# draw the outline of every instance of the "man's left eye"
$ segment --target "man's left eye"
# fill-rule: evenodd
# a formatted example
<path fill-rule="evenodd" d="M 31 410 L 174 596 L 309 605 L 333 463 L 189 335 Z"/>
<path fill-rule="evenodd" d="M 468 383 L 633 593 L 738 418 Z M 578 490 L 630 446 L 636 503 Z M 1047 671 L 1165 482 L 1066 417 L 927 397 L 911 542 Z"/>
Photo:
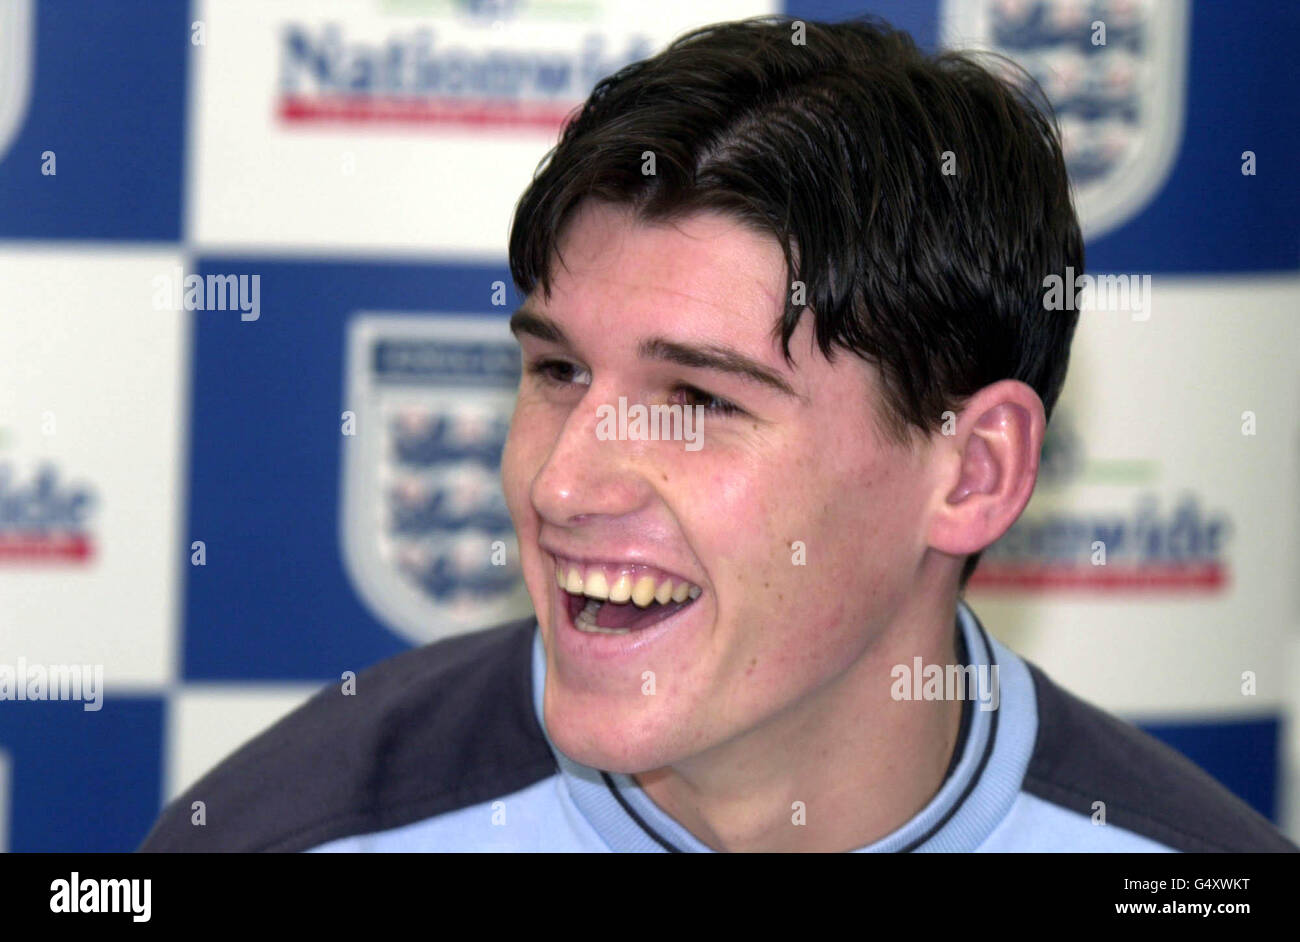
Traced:
<path fill-rule="evenodd" d="M 529 366 L 529 372 L 540 377 L 545 381 L 557 385 L 573 384 L 582 385 L 589 385 L 591 381 L 590 373 L 585 369 L 567 361 L 550 359 L 546 359 L 533 362 Z"/>
<path fill-rule="evenodd" d="M 702 405 L 706 412 L 717 415 L 728 415 L 739 414 L 742 410 L 737 406 L 727 400 L 691 386 L 678 386 L 673 395 L 674 404 L 680 404 L 686 406 Z"/>

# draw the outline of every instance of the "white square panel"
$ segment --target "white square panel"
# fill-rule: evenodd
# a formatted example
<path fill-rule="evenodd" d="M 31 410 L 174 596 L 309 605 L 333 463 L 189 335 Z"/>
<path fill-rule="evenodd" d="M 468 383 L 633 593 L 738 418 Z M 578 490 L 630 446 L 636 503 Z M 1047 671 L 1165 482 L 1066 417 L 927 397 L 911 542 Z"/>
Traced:
<path fill-rule="evenodd" d="M 0 637 L 8 657 L 25 657 L 29 663 L 103 665 L 105 688 L 111 694 L 125 687 L 165 685 L 175 678 L 178 574 L 186 556 L 180 511 L 190 315 L 153 307 L 153 280 L 183 265 L 180 252 L 97 248 L 33 249 L 9 245 L 0 258 L 0 413 L 0 489 L 5 509 L 0 532 Z"/>
<path fill-rule="evenodd" d="M 392 252 L 502 257 L 514 208 L 544 153 L 557 141 L 561 117 L 581 105 L 596 81 L 630 61 L 654 54 L 683 31 L 720 21 L 777 11 L 774 5 L 740 0 L 642 2 L 635 0 L 478 4 L 499 11 L 489 16 L 468 12 L 471 5 L 446 2 L 339 2 L 335 0 L 225 0 L 195 4 L 195 17 L 204 24 L 204 45 L 191 47 L 192 68 L 188 237 L 204 251 L 329 248 L 349 252 L 383 249 Z M 303 117 L 302 112 L 334 109 L 347 96 L 346 120 Z"/>

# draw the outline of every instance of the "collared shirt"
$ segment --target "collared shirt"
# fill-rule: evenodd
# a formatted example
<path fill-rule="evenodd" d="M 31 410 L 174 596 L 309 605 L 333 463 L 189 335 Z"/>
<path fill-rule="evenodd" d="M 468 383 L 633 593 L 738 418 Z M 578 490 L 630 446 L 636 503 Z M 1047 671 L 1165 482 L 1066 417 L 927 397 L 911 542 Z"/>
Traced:
<path fill-rule="evenodd" d="M 140 850 L 250 850 L 340 852 L 424 851 L 707 852 L 711 849 L 654 802 L 632 777 L 582 766 L 556 750 L 545 731 L 542 702 L 547 666 L 539 628 L 531 619 L 418 648 L 382 662 L 358 676 L 355 698 L 329 687 L 219 765 L 166 809 Z M 971 678 L 987 678 L 966 691 L 962 728 L 946 778 L 929 803 L 905 823 L 857 852 L 1004 851 L 1130 851 L 1297 850 L 1273 826 L 1181 755 L 1131 726 L 1074 697 L 989 635 L 964 601 L 955 621 Z M 207 824 L 191 825 L 189 809 L 196 800 L 206 801 Z"/>

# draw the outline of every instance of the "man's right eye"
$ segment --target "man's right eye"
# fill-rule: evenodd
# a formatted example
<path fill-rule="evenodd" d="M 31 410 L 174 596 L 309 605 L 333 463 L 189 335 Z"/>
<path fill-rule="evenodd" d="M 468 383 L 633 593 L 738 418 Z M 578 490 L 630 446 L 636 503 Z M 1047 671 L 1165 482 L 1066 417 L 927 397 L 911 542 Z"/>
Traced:
<path fill-rule="evenodd" d="M 529 363 L 528 372 L 540 378 L 544 381 L 558 386 L 574 384 L 583 385 L 589 385 L 591 381 L 590 372 L 584 368 L 567 361 L 555 359 L 542 359 Z"/>

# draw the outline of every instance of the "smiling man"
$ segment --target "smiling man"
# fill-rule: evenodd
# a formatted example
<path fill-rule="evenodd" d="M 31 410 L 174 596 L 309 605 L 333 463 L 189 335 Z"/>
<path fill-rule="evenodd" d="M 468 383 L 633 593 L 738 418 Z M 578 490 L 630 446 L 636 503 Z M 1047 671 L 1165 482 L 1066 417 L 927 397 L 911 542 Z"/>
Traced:
<path fill-rule="evenodd" d="M 503 463 L 503 484 L 536 617 L 407 652 L 362 674 L 352 699 L 331 687 L 234 755 L 172 804 L 144 849 L 812 851 L 1009 850 L 1294 850 L 1269 824 L 1175 752 L 1065 692 L 990 636 L 960 596 L 980 552 L 1010 528 L 1033 493 L 1045 427 L 1064 380 L 1077 313 L 1044 310 L 1043 278 L 1082 265 L 1082 243 L 1055 128 L 1032 101 L 967 57 L 921 55 L 906 36 L 874 22 L 827 25 L 768 18 L 701 29 L 599 84 L 520 200 L 510 241 L 511 273 L 526 299 L 511 320 L 525 364 Z M 610 410 L 630 405 L 701 416 L 697 437 L 608 432 Z M 193 802 L 205 801 L 206 824 L 192 824 Z"/>
<path fill-rule="evenodd" d="M 960 554 L 980 548 L 1012 521 L 1029 496 L 1044 417 L 1034 392 L 1022 383 L 1004 382 L 982 393 L 979 427 L 909 446 L 884 435 L 883 392 L 872 368 L 857 356 L 829 360 L 816 349 L 812 317 L 802 318 L 791 339 L 791 364 L 772 335 L 786 296 L 783 255 L 777 241 L 716 212 L 695 213 L 676 225 L 644 225 L 624 206 L 590 203 L 577 212 L 562 247 L 567 268 L 556 273 L 550 303 L 531 301 L 512 320 L 524 351 L 525 374 L 504 459 L 505 486 L 546 653 L 544 725 L 560 753 L 590 768 L 636 774 L 643 792 L 707 844 L 720 849 L 846 849 L 879 839 L 920 810 L 938 789 L 958 737 L 962 710 L 959 702 L 892 700 L 890 670 L 898 663 L 956 663 L 954 616 Z M 703 405 L 703 448 L 696 454 L 677 442 L 604 443 L 595 435 L 597 405 L 628 395 L 654 403 Z M 657 586 L 661 603 L 638 608 L 627 592 Z M 940 499 L 960 481 L 972 494 L 962 501 Z M 813 810 L 802 826 L 790 825 L 798 803 Z"/>

